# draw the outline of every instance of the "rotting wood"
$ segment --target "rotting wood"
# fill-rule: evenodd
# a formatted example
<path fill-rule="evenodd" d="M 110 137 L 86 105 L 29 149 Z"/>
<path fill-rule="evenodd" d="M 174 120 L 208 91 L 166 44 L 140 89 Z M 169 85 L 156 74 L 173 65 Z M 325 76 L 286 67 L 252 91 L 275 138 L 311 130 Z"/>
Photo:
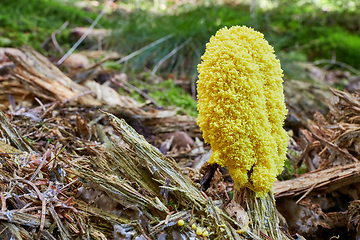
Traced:
<path fill-rule="evenodd" d="M 323 170 L 310 172 L 302 175 L 294 179 L 285 181 L 276 181 L 274 185 L 274 194 L 276 198 L 280 197 L 289 196 L 296 196 L 305 193 L 316 183 L 316 185 L 313 189 L 314 192 L 322 192 L 324 193 L 331 192 L 340 188 L 351 184 L 360 182 L 360 163 L 356 162 L 356 163 L 344 165 L 345 166 L 338 166 Z"/>
<path fill-rule="evenodd" d="M 58 101 L 56 100 L 64 101 L 73 98 L 89 89 L 74 82 L 63 73 L 45 57 L 31 48 L 29 47 L 24 47 L 20 49 L 22 54 L 14 53 L 10 51 L 6 51 L 6 56 L 17 66 L 11 70 L 11 76 L 23 83 L 29 91 L 33 92 L 38 97 L 52 101 Z M 100 105 L 100 102 L 94 98 L 88 95 L 80 97 L 79 102 L 86 105 Z"/>
<path fill-rule="evenodd" d="M 32 214 L 24 213 L 18 210 L 12 210 L 4 212 L 0 212 L 0 220 L 4 221 L 8 221 L 12 223 L 19 224 L 24 226 L 35 227 L 40 227 L 41 223 L 41 221 L 39 217 Z M 49 228 L 51 224 L 49 220 L 45 218 L 44 225 L 45 228 Z"/>

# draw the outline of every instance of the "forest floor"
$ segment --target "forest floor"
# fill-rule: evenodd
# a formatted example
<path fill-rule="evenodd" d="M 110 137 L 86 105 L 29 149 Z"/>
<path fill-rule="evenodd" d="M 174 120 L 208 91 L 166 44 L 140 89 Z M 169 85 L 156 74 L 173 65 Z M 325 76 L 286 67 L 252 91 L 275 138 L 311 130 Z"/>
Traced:
<path fill-rule="evenodd" d="M 245 229 L 248 225 L 246 207 L 233 204 L 234 184 L 226 169 L 209 165 L 210 147 L 204 143 L 201 132 L 196 123 L 196 84 L 191 72 L 181 73 L 181 67 L 159 72 L 146 69 L 152 63 L 147 61 L 141 70 L 127 71 L 127 62 L 143 50 L 124 55 L 110 49 L 102 50 L 99 43 L 107 30 L 91 30 L 83 50 L 72 54 L 59 66 L 61 47 L 55 38 L 57 33 L 43 41 L 41 53 L 30 47 L 0 48 L 0 134 L 0 183 L 0 235 L 2 239 L 68 239 L 221 239 L 267 238 L 263 235 L 253 236 Z M 274 185 L 274 194 L 280 219 L 280 226 L 290 239 L 300 239 L 299 235 L 309 239 L 358 239 L 360 235 L 360 162 L 359 134 L 360 128 L 360 101 L 357 93 L 360 77 L 356 68 L 337 60 L 293 61 L 288 57 L 283 60 L 285 74 L 284 91 L 289 112 L 284 126 L 290 135 L 289 148 L 284 170 Z M 74 28 L 69 34 L 78 40 L 89 28 Z"/>

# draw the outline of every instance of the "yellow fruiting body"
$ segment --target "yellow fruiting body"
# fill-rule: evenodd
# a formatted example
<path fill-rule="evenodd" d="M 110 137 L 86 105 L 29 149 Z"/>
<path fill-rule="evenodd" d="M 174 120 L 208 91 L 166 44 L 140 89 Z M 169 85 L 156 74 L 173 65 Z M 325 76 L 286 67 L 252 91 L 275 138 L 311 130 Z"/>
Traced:
<path fill-rule="evenodd" d="M 206 50 L 202 58 L 202 63 L 198 65 L 199 79 L 197 83 L 198 95 L 198 108 L 199 114 L 197 122 L 203 132 L 204 140 L 211 145 L 212 153 L 209 162 L 228 167 L 230 174 L 239 188 L 247 187 L 255 191 L 258 197 L 263 197 L 272 187 L 277 175 L 282 172 L 285 158 L 288 138 L 286 131 L 282 128 L 287 111 L 285 106 L 282 83 L 282 71 L 279 60 L 275 56 L 273 49 L 263 37 L 261 33 L 247 27 L 234 26 L 229 29 L 225 27 L 219 30 L 206 46 Z"/>
<path fill-rule="evenodd" d="M 180 219 L 178 222 L 178 226 L 183 226 L 185 224 L 184 220 Z"/>
<path fill-rule="evenodd" d="M 206 229 L 203 233 L 202 231 L 202 236 L 204 237 L 208 237 L 209 235 L 209 233 Z"/>
<path fill-rule="evenodd" d="M 198 235 L 202 235 L 203 232 L 201 228 L 199 226 L 196 230 L 196 234 Z"/>

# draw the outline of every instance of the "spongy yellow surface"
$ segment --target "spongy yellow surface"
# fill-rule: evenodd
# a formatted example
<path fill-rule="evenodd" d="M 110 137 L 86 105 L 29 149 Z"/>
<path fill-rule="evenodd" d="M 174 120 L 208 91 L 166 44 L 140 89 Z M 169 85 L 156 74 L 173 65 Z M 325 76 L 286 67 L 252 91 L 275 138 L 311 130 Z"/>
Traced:
<path fill-rule="evenodd" d="M 275 56 L 273 49 L 259 32 L 247 27 L 234 26 L 229 29 L 225 27 L 219 30 L 206 46 L 206 50 L 202 58 L 202 63 L 198 65 L 199 79 L 197 83 L 198 95 L 198 108 L 199 114 L 197 122 L 203 132 L 204 140 L 211 145 L 212 151 L 210 162 L 229 167 L 230 174 L 239 187 L 248 187 L 254 190 L 259 197 L 263 197 L 272 187 L 277 175 L 282 172 L 285 158 L 288 138 L 286 131 L 282 128 L 287 111 L 285 106 L 282 83 L 282 71 L 279 60 Z"/>

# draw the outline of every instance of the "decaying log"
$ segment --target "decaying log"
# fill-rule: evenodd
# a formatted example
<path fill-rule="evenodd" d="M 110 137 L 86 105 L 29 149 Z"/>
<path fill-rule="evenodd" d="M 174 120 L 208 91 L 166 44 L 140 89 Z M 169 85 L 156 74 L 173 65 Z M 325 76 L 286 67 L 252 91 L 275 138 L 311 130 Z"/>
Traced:
<path fill-rule="evenodd" d="M 304 174 L 294 179 L 285 181 L 279 181 L 275 182 L 274 189 L 274 194 L 276 198 L 280 197 L 289 196 L 295 196 L 306 193 L 307 194 L 313 191 L 319 193 L 319 192 L 326 193 L 331 192 L 340 188 L 351 184 L 360 182 L 360 163 L 356 161 L 356 163 L 338 166 L 323 170 L 319 171 L 315 171 Z"/>

